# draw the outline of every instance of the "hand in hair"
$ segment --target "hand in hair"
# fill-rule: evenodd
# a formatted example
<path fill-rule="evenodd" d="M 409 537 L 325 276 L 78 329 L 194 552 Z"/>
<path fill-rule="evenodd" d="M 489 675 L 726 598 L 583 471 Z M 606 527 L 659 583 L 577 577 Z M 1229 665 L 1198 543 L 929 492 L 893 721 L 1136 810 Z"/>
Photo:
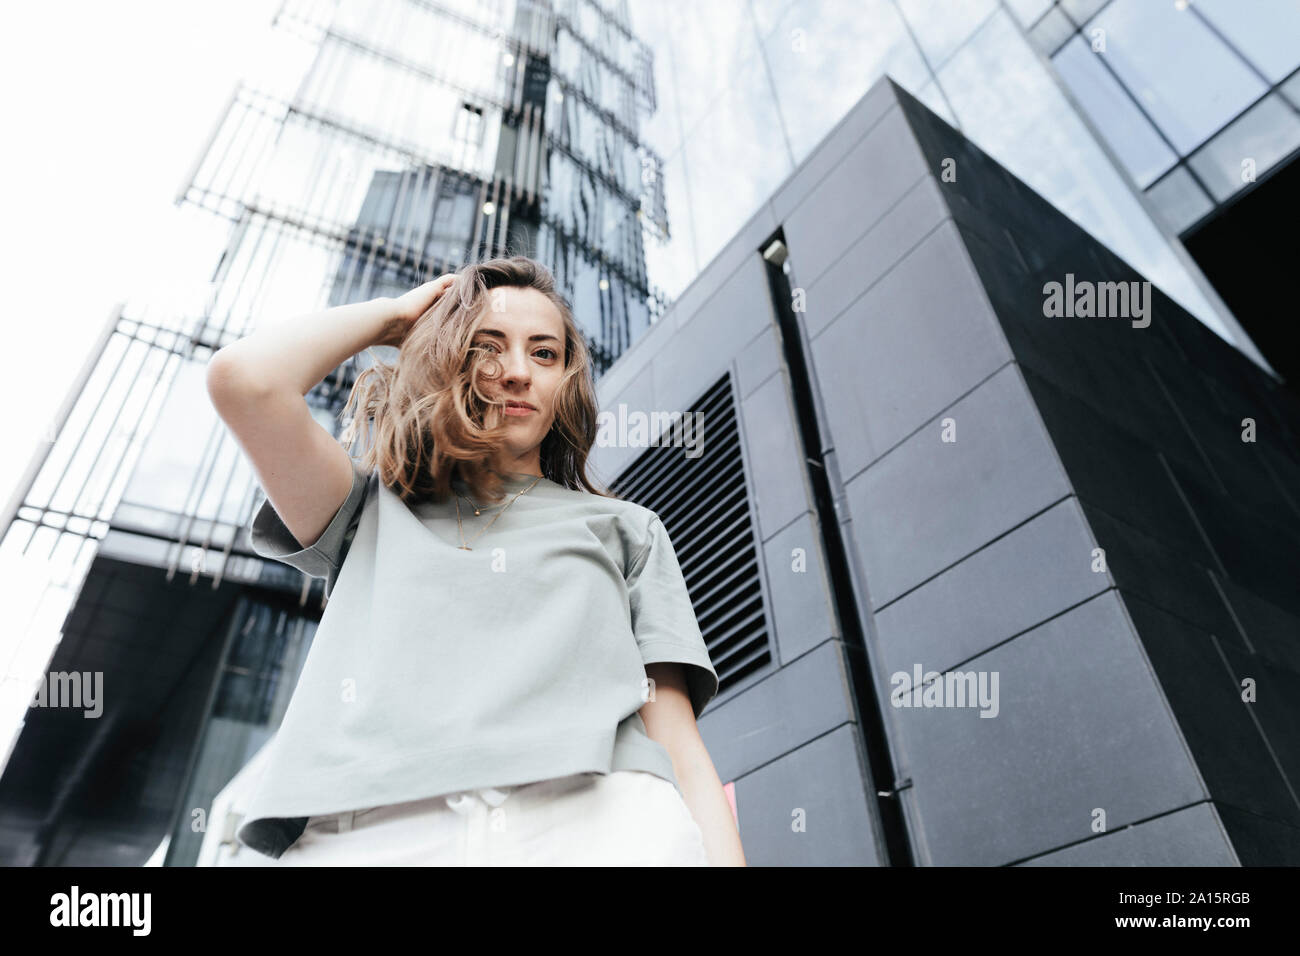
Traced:
<path fill-rule="evenodd" d="M 456 278 L 456 274 L 448 273 L 421 285 L 394 299 L 395 307 L 394 321 L 386 331 L 384 337 L 375 344 L 399 347 L 415 323 L 427 313 L 436 303 L 443 292 L 450 287 Z"/>

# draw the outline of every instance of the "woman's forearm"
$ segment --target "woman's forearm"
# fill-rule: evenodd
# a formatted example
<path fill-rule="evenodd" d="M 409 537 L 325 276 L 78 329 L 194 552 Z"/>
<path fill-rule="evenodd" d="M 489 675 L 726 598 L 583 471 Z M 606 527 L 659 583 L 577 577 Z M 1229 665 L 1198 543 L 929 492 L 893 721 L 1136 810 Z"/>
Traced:
<path fill-rule="evenodd" d="M 298 395 L 305 395 L 334 369 L 353 355 L 382 340 L 401 322 L 397 300 L 382 296 L 372 300 L 345 305 L 268 324 L 219 350 L 212 358 L 213 368 L 221 367 L 224 375 L 246 387 L 272 391 L 293 389 Z"/>
<path fill-rule="evenodd" d="M 702 741 L 697 736 L 689 743 L 678 745 L 669 751 L 684 801 L 700 829 L 710 866 L 747 866 L 745 859 L 736 821 L 722 784 Z"/>

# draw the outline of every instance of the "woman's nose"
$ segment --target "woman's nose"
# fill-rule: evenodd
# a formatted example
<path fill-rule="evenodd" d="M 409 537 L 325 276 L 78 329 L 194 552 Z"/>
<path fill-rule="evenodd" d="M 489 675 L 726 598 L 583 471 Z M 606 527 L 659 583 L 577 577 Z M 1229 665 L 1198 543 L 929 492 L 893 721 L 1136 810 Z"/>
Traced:
<path fill-rule="evenodd" d="M 503 363 L 505 379 L 513 382 L 524 381 L 528 380 L 529 372 L 527 362 L 523 356 L 517 356 L 512 353 Z"/>

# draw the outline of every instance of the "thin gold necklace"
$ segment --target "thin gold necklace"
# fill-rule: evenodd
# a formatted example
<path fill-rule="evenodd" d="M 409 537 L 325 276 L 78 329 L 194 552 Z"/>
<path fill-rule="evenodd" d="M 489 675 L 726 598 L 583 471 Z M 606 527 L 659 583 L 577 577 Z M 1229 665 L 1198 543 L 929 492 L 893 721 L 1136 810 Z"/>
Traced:
<path fill-rule="evenodd" d="M 540 481 L 542 476 L 538 476 L 532 484 L 521 490 L 502 508 L 495 514 L 485 527 L 480 530 L 472 540 L 477 540 L 495 521 L 506 510 L 521 496 L 533 487 Z M 472 549 L 464 537 L 460 506 L 461 493 L 457 492 L 456 504 L 457 510 L 458 530 L 462 543 L 459 549 L 468 551 Z M 474 508 L 474 512 L 476 516 L 481 513 L 479 508 L 467 496 L 463 496 Z"/>

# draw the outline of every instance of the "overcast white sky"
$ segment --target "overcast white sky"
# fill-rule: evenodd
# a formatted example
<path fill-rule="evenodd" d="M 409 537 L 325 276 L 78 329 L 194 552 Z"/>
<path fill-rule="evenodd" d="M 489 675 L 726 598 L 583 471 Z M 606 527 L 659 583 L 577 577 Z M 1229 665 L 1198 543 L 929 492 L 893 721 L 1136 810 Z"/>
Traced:
<path fill-rule="evenodd" d="M 5 145 L 0 154 L 1 262 L 4 268 L 3 365 L 8 434 L 0 460 L 0 502 L 7 501 L 115 302 L 140 299 L 174 255 L 171 226 L 179 214 L 173 200 L 179 186 L 198 156 L 237 80 L 246 74 L 279 4 L 276 0 L 73 0 L 69 2 L 8 4 L 0 37 L 0 98 Z"/>

